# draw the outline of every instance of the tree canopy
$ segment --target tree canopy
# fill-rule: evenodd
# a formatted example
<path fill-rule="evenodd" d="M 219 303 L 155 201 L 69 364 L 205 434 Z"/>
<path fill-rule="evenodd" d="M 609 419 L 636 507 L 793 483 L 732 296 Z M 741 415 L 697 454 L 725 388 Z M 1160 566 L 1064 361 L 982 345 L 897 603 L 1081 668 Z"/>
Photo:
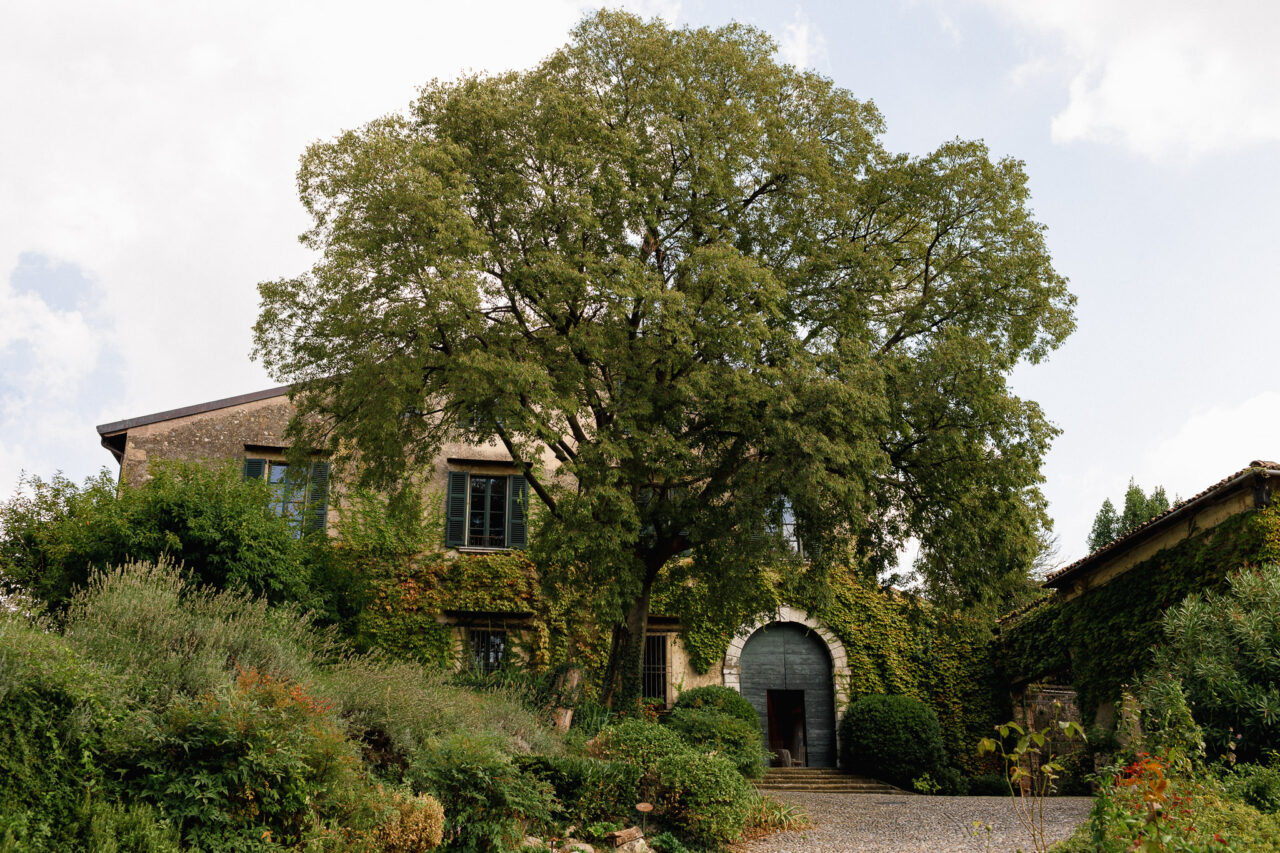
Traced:
<path fill-rule="evenodd" d="M 366 486 L 407 485 L 449 439 L 498 440 L 528 477 L 542 517 L 532 545 L 550 559 L 578 566 L 601 594 L 600 615 L 616 626 L 610 691 L 637 672 L 650 591 L 664 563 L 693 546 L 692 574 L 733 593 L 733 576 L 757 571 L 791 512 L 815 577 L 836 563 L 876 577 L 909 536 L 920 540 L 919 571 L 935 596 L 980 600 L 998 579 L 1027 573 L 1046 517 L 1038 466 L 1055 432 L 1037 405 L 1011 394 L 1005 377 L 1019 361 L 1039 361 L 1073 330 L 1072 297 L 1051 263 L 1020 161 L 992 158 L 982 142 L 954 140 L 923 156 L 890 153 L 879 141 L 884 122 L 875 107 L 817 74 L 778 63 L 770 37 L 746 25 L 688 30 L 605 10 L 581 21 L 567 45 L 530 70 L 428 83 L 406 114 L 386 117 L 307 149 L 298 176 L 301 198 L 315 224 L 302 238 L 319 256 L 305 275 L 263 283 L 254 352 L 277 377 L 295 384 L 294 447 L 320 448 L 357 467 Z"/>
<path fill-rule="evenodd" d="M 1171 505 L 1163 486 L 1156 486 L 1148 496 L 1131 477 L 1124 499 L 1123 511 L 1119 513 L 1109 498 L 1104 501 L 1095 517 L 1087 543 L 1090 551 L 1096 550 L 1125 535 L 1156 516 L 1170 509 Z"/>

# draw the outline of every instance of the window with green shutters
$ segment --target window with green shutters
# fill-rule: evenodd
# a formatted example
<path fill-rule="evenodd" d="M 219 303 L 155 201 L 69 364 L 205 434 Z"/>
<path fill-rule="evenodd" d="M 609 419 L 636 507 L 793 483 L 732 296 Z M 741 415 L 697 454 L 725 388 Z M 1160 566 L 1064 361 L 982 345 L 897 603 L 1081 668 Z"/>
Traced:
<path fill-rule="evenodd" d="M 450 471 L 448 476 L 446 500 L 445 545 L 451 547 L 490 549 L 523 548 L 527 546 L 527 513 L 529 492 L 527 480 L 523 475 L 498 475 Z"/>
<path fill-rule="evenodd" d="M 304 478 L 291 477 L 288 466 L 280 461 L 251 457 L 244 460 L 244 475 L 246 479 L 265 479 L 271 488 L 271 508 L 276 514 L 288 519 L 296 537 L 318 531 L 324 532 L 327 522 L 327 506 L 330 465 L 326 462 L 315 462 L 311 463 Z"/>

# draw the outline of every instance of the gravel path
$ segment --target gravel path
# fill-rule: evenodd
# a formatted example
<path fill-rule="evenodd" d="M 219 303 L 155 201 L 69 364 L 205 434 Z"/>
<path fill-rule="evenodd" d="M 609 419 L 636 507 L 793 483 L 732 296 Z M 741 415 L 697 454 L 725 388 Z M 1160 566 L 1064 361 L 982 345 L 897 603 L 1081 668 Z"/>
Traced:
<path fill-rule="evenodd" d="M 770 792 L 775 798 L 804 807 L 813 821 L 812 829 L 780 834 L 734 847 L 741 853 L 947 853 L 1013 853 L 1017 850 L 1034 850 L 1031 839 L 1018 820 L 1009 797 L 942 797 L 911 795 L 802 793 L 798 792 Z M 1086 797 L 1062 797 L 1049 799 L 1045 808 L 1046 834 L 1051 841 L 1065 840 L 1086 817 L 1092 801 Z M 991 825 L 990 847 L 985 832 L 974 835 L 974 822 Z"/>

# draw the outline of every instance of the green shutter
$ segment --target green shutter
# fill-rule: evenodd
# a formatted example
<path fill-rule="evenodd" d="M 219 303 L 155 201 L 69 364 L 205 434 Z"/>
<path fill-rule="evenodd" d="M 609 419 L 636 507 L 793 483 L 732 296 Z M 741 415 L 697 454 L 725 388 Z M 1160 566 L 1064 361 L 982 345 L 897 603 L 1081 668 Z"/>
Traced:
<path fill-rule="evenodd" d="M 446 504 L 445 545 L 451 547 L 465 546 L 468 475 L 464 472 L 449 471 L 448 477 Z"/>
<path fill-rule="evenodd" d="M 325 532 L 327 523 L 327 503 L 329 487 L 330 464 L 326 462 L 315 462 L 311 465 L 307 490 L 303 529 L 305 533 Z"/>
<path fill-rule="evenodd" d="M 511 548 L 525 548 L 527 543 L 528 512 L 529 490 L 527 479 L 522 475 L 510 475 L 508 493 L 508 526 L 507 545 Z"/>
<path fill-rule="evenodd" d="M 246 458 L 244 461 L 244 479 L 263 479 L 265 475 L 266 465 L 266 460 L 261 458 Z"/>

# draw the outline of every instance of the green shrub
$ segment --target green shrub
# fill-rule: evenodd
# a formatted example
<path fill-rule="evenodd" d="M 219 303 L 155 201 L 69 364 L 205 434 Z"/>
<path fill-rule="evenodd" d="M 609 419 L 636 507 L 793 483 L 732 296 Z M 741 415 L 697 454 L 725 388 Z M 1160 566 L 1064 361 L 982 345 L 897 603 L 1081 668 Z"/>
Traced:
<path fill-rule="evenodd" d="M 431 793 L 443 807 L 445 816 L 444 843 L 448 851 L 507 851 L 519 848 L 526 831 L 545 828 L 552 821 L 553 803 L 552 787 L 547 783 L 521 772 L 493 738 L 463 729 L 426 745 L 409 768 L 408 776 L 415 789 Z"/>
<path fill-rule="evenodd" d="M 98 575 L 72 600 L 63 620 L 65 637 L 86 655 L 114 669 L 130 694 L 160 708 L 177 696 L 201 696 L 220 688 L 234 679 L 237 666 L 269 673 L 293 681 L 307 681 L 321 663 L 341 653 L 341 649 L 330 634 L 316 629 L 305 615 L 289 607 L 270 607 L 266 600 L 238 592 L 199 588 L 177 568 L 163 564 L 131 564 Z"/>
<path fill-rule="evenodd" d="M 180 698 L 133 734 L 134 742 L 117 760 L 121 782 L 131 794 L 156 804 L 166 816 L 178 824 L 185 844 L 202 849 L 253 847 L 265 840 L 288 845 L 303 843 L 317 830 L 367 826 L 379 818 L 372 808 L 374 787 L 365 774 L 356 749 L 332 715 L 327 704 L 312 697 L 302 686 L 250 670 L 244 672 L 227 690 L 197 698 Z"/>
<path fill-rule="evenodd" d="M 123 712 L 123 703 L 113 694 L 110 674 L 89 662 L 62 638 L 13 614 L 0 614 L 0 839 L 9 834 L 24 850 L 58 850 L 75 848 L 84 827 L 83 805 L 89 791 L 100 787 L 105 779 L 101 759 L 110 726 Z"/>
<path fill-rule="evenodd" d="M 1272 814 L 1280 814 L 1280 767 L 1245 763 L 1236 765 L 1223 779 L 1224 790 L 1233 799 L 1239 800 L 1265 813 Z"/>
<path fill-rule="evenodd" d="M 721 847 L 737 840 L 749 822 L 757 796 L 730 760 L 717 755 L 705 755 L 690 751 L 670 753 L 657 761 L 655 768 L 660 814 L 663 821 L 697 846 Z"/>
<path fill-rule="evenodd" d="M 86 813 L 84 849 L 100 853 L 177 853 L 181 850 L 179 833 L 157 810 L 145 803 L 134 803 L 126 806 L 119 803 L 106 803 L 93 801 Z"/>
<path fill-rule="evenodd" d="M 632 820 L 634 806 L 640 799 L 640 785 L 641 769 L 637 765 L 619 761 L 603 761 L 587 757 L 569 756 L 529 755 L 515 757 L 515 763 L 521 770 L 551 785 L 555 793 L 557 818 L 566 824 L 586 825 L 619 819 Z"/>
<path fill-rule="evenodd" d="M 119 490 L 115 478 L 105 470 L 79 486 L 58 474 L 46 481 L 34 477 L 24 481 L 25 491 L 0 504 L 0 579 L 59 610 L 68 603 L 75 589 L 87 584 L 94 571 L 134 561 L 156 562 L 162 558 L 185 567 L 199 583 L 219 588 L 240 587 L 274 602 L 297 601 L 309 607 L 318 603 L 305 562 L 305 549 L 287 520 L 271 511 L 269 486 L 261 480 L 245 480 L 241 466 L 230 463 L 214 469 L 191 463 L 168 461 L 150 465 L 151 480 L 137 486 Z"/>
<path fill-rule="evenodd" d="M 1272 750 L 1280 750 L 1280 674 L 1275 665 L 1280 646 L 1280 566 L 1270 565 L 1231 574 L 1227 592 L 1194 594 L 1165 612 L 1161 622 L 1165 641 L 1157 648 L 1154 671 L 1182 683 L 1196 723 L 1201 726 L 1211 757 L 1232 751 L 1242 760 L 1255 762 Z"/>
<path fill-rule="evenodd" d="M 972 796 L 1010 796 L 1009 782 L 1005 776 L 999 773 L 987 773 L 972 777 L 967 780 L 967 795 Z"/>
<path fill-rule="evenodd" d="M 708 708 L 677 708 L 661 722 L 678 733 L 691 747 L 703 752 L 715 751 L 730 759 L 744 777 L 751 779 L 763 777 L 768 765 L 762 735 L 758 722 L 747 723 L 740 718 Z"/>
<path fill-rule="evenodd" d="M 676 836 L 669 832 L 663 831 L 648 839 L 649 846 L 658 853 L 691 853 L 688 849 Z"/>
<path fill-rule="evenodd" d="M 932 709 L 916 699 L 906 696 L 877 694 L 862 697 L 850 705 L 840 723 L 841 755 L 842 764 L 847 771 L 873 777 L 909 790 L 912 780 L 927 772 L 935 776 L 942 765 L 943 751 L 940 726 Z"/>
<path fill-rule="evenodd" d="M 652 776 L 659 761 L 670 755 L 692 752 L 690 748 L 679 734 L 665 726 L 636 718 L 629 718 L 603 728 L 588 745 L 588 751 L 594 757 L 605 760 L 623 761 L 638 766 L 644 775 Z"/>
<path fill-rule="evenodd" d="M 714 710 L 732 716 L 752 725 L 758 729 L 760 725 L 759 715 L 749 701 L 734 689 L 717 685 L 708 685 L 681 691 L 674 705 L 674 709 L 705 709 Z"/>

